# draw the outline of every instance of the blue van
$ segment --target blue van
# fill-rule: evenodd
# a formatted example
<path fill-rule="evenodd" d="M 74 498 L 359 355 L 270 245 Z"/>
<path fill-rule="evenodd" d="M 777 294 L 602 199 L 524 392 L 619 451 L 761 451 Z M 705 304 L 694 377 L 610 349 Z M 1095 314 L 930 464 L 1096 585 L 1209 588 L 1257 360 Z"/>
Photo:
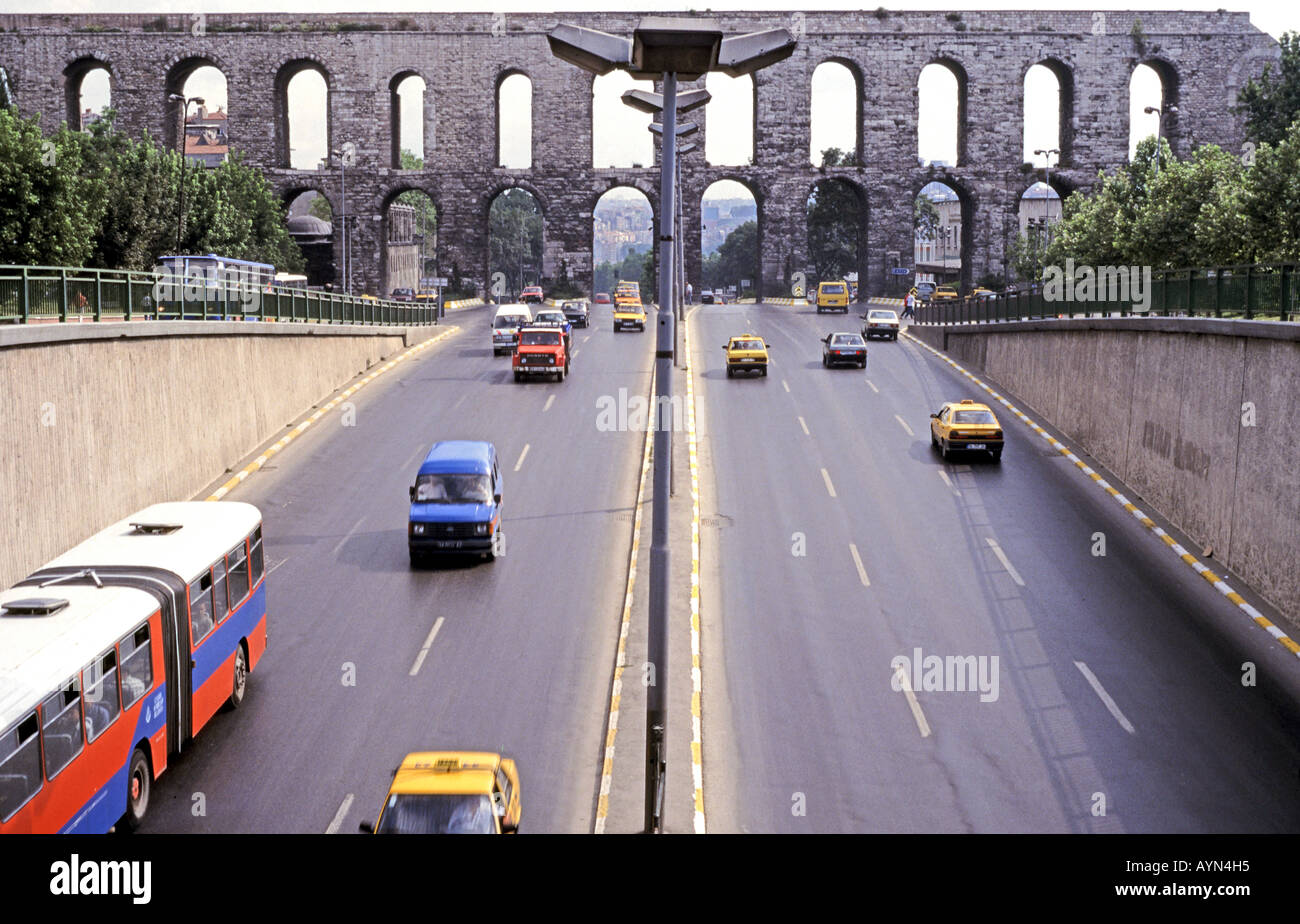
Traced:
<path fill-rule="evenodd" d="M 495 445 L 484 441 L 439 441 L 434 444 L 419 468 L 415 483 L 410 489 L 408 540 L 411 564 L 418 565 L 430 554 L 449 555 L 475 554 L 495 559 L 504 553 L 501 525 L 502 483 Z"/>

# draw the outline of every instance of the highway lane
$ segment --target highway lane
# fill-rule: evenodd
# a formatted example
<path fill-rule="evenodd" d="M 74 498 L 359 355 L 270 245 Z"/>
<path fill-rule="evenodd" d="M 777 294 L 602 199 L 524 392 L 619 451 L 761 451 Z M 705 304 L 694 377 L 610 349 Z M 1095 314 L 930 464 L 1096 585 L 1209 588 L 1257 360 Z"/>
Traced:
<path fill-rule="evenodd" d="M 872 342 L 868 371 L 821 368 L 819 338 L 829 331 L 857 329 L 857 316 L 817 316 L 811 309 L 731 306 L 699 310 L 691 318 L 705 478 L 705 510 L 726 522 L 704 563 L 705 791 L 711 831 L 1295 831 L 1300 824 L 1295 711 L 1240 683 L 1243 651 L 1266 674 L 1296 675 L 1295 661 L 1258 630 L 1244 631 L 1234 610 L 1033 432 L 1002 413 L 1009 443 L 1000 466 L 963 459 L 946 465 L 929 446 L 927 415 L 947 399 L 980 396 L 966 380 L 913 344 Z M 977 692 L 916 691 L 917 714 L 891 683 L 891 659 L 929 655 L 999 659 L 997 699 L 985 703 Z M 769 377 L 725 379 L 720 346 L 728 336 L 753 330 L 774 345 Z M 1106 556 L 1093 555 L 1097 533 L 1106 534 Z"/>
<path fill-rule="evenodd" d="M 230 495 L 258 505 L 264 513 L 268 561 L 269 647 L 239 711 L 221 715 L 161 780 L 144 830 L 170 832 L 354 832 L 360 819 L 374 820 L 395 765 L 408 750 L 477 747 L 502 751 L 519 761 L 524 801 L 522 831 L 589 831 L 602 755 L 603 721 L 617 635 L 642 434 L 597 431 L 597 398 L 647 391 L 653 346 L 646 335 L 611 333 L 608 310 L 596 310 L 592 329 L 574 331 L 572 373 L 564 382 L 514 383 L 508 357 L 492 357 L 487 309 L 456 315 L 461 333 L 377 379 L 309 430 Z M 406 550 L 407 489 L 429 444 L 444 437 L 494 440 L 505 477 L 505 558 L 411 572 Z"/>

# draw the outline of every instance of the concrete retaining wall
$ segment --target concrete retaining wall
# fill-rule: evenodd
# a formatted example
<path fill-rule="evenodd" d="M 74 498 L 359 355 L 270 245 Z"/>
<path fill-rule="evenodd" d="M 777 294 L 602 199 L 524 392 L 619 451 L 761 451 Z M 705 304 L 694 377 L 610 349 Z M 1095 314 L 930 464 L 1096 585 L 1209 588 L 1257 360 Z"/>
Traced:
<path fill-rule="evenodd" d="M 1295 412 L 1300 406 L 1300 325 L 1263 322 L 1152 318 L 1148 319 L 1081 319 L 948 327 L 913 327 L 910 332 L 969 368 L 981 370 L 1108 467 L 1141 498 L 1140 504 L 1162 514 L 1244 579 L 1294 621 L 1300 622 L 1300 489 Z"/>
<path fill-rule="evenodd" d="M 191 498 L 247 453 L 279 433 L 311 406 L 368 367 L 438 332 L 438 328 L 396 328 L 236 322 L 129 322 L 0 329 L 0 420 L 0 522 L 5 540 L 0 546 L 0 587 L 6 587 L 92 533 L 150 503 Z"/>

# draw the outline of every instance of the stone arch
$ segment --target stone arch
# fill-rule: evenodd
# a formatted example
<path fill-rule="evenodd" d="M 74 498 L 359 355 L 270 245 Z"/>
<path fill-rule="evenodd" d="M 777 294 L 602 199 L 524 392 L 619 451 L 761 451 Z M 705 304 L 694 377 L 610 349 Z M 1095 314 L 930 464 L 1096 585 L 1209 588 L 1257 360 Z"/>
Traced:
<path fill-rule="evenodd" d="M 175 115 L 178 105 L 169 99 L 172 94 L 182 95 L 187 81 L 194 72 L 204 67 L 211 67 L 221 72 L 224 78 L 228 73 L 227 67 L 219 57 L 205 52 L 200 54 L 176 55 L 167 60 L 161 100 L 163 115 L 163 142 L 168 148 L 175 149 L 178 145 L 177 133 L 179 117 Z"/>
<path fill-rule="evenodd" d="M 956 57 L 944 52 L 930 57 L 917 71 L 913 83 L 916 104 L 918 131 L 918 148 L 919 150 L 920 102 L 920 90 L 919 83 L 924 70 L 932 65 L 946 68 L 956 80 L 956 163 L 948 166 L 964 166 L 968 160 L 968 100 L 969 78 L 965 67 Z"/>
<path fill-rule="evenodd" d="M 494 114 L 494 166 L 502 167 L 503 153 L 502 144 L 503 140 L 501 106 L 501 91 L 506 81 L 515 76 L 522 76 L 529 81 L 529 93 L 528 106 L 529 122 L 528 157 L 530 168 L 533 163 L 533 105 L 536 92 L 536 81 L 528 71 L 518 66 L 510 66 L 498 72 L 494 81 L 492 102 Z"/>
<path fill-rule="evenodd" d="M 99 53 L 91 53 L 72 59 L 65 67 L 62 73 L 64 85 L 66 121 L 70 129 L 83 130 L 80 96 L 83 81 L 87 74 L 98 69 L 105 69 L 109 75 L 110 90 L 118 81 L 118 75 L 115 68 L 107 56 Z"/>
<path fill-rule="evenodd" d="M 302 54 L 284 61 L 277 70 L 274 83 L 273 118 L 274 125 L 276 166 L 287 167 L 291 165 L 290 138 L 290 116 L 288 100 L 289 84 L 296 75 L 307 70 L 315 70 L 323 77 L 326 90 L 326 122 L 325 131 L 327 155 L 333 144 L 333 120 L 331 115 L 333 87 L 332 75 L 326 63 L 318 57 L 308 54 Z"/>
<path fill-rule="evenodd" d="M 596 259 L 595 220 L 595 212 L 601 201 L 608 193 L 618 189 L 629 189 L 642 194 L 650 209 L 650 220 L 653 230 L 650 236 L 649 250 L 657 270 L 658 262 L 658 249 L 656 245 L 660 223 L 660 204 L 658 200 L 657 190 L 653 190 L 653 184 L 639 179 L 620 179 L 611 182 L 603 188 L 594 192 L 586 204 L 592 217 L 591 226 L 592 278 L 593 292 L 595 291 L 596 271 L 601 262 Z"/>
<path fill-rule="evenodd" d="M 482 196 L 476 209 L 483 232 L 483 249 L 481 254 L 483 277 L 490 287 L 492 274 L 491 259 L 491 208 L 501 194 L 511 190 L 519 189 L 529 193 L 537 205 L 541 223 L 541 251 L 544 262 L 546 251 L 546 228 L 550 203 L 548 197 L 533 183 L 524 177 L 516 177 L 496 183 Z M 539 267 L 538 276 L 543 275 L 544 267 Z"/>
<path fill-rule="evenodd" d="M 1073 150 L 1073 126 L 1075 102 L 1074 68 L 1058 57 L 1049 55 L 1025 65 L 1020 76 L 1022 95 L 1027 75 L 1034 66 L 1042 66 L 1052 73 L 1056 80 L 1059 93 L 1058 118 L 1059 128 L 1056 146 L 1060 151 L 1058 161 L 1051 166 L 1070 166 Z"/>
<path fill-rule="evenodd" d="M 961 262 L 959 276 L 959 290 L 964 293 L 970 291 L 973 277 L 972 265 L 975 254 L 974 222 L 978 201 L 970 186 L 949 172 L 940 173 L 936 171 L 914 182 L 909 205 L 921 194 L 921 190 L 932 183 L 940 183 L 953 191 L 958 199 L 961 224 L 959 250 Z"/>
<path fill-rule="evenodd" d="M 811 105 L 812 85 L 817 72 L 823 65 L 832 64 L 846 68 L 853 80 L 854 86 L 853 119 L 854 126 L 853 137 L 854 148 L 851 153 L 853 161 L 860 164 L 864 161 L 863 130 L 864 79 L 861 67 L 853 59 L 832 55 L 818 60 L 808 73 L 809 115 L 809 143 L 810 159 L 816 166 L 820 166 L 820 152 L 812 152 L 812 109 Z M 755 87 L 755 110 L 757 113 L 757 81 Z"/>
<path fill-rule="evenodd" d="M 1159 77 L 1161 85 L 1161 108 L 1167 110 L 1171 106 L 1180 107 L 1181 83 L 1181 74 L 1176 64 L 1167 57 L 1160 55 L 1147 55 L 1134 62 L 1129 74 L 1129 85 L 1126 89 L 1130 91 L 1133 74 L 1139 66 L 1145 65 L 1151 68 Z M 1182 136 L 1178 112 L 1173 112 L 1164 118 L 1161 136 L 1167 141 L 1174 156 L 1179 156 Z"/>
<path fill-rule="evenodd" d="M 849 190 L 856 205 L 856 214 L 852 216 L 855 233 L 855 251 L 854 270 L 858 275 L 858 290 L 861 295 L 871 290 L 872 277 L 870 271 L 869 249 L 870 239 L 869 234 L 870 200 L 866 187 L 852 176 L 828 174 L 814 178 L 807 188 L 806 201 L 812 199 L 819 185 L 828 184 L 837 184 Z M 813 242 L 810 238 L 807 243 L 810 264 L 815 259 Z M 805 233 L 807 233 L 808 215 L 808 204 L 805 200 L 802 209 L 805 219 Z"/>
<path fill-rule="evenodd" d="M 434 234 L 436 239 L 438 230 L 437 225 L 442 214 L 440 202 L 436 189 L 429 179 L 398 179 L 387 186 L 372 200 L 373 214 L 378 215 L 380 260 L 379 273 L 379 295 L 386 298 L 395 286 L 389 271 L 389 249 L 392 242 L 391 208 L 402 194 L 408 192 L 416 192 L 426 196 L 433 208 L 435 220 Z M 435 262 L 438 253 L 435 248 Z"/>
<path fill-rule="evenodd" d="M 403 67 L 393 73 L 388 82 L 389 98 L 390 159 L 389 167 L 400 170 L 402 121 L 400 99 L 398 91 L 402 83 L 412 77 L 420 79 L 424 84 L 421 103 L 422 132 L 422 150 L 414 153 L 428 166 L 428 152 L 431 148 L 429 131 L 433 123 L 433 114 L 429 80 L 415 67 Z"/>

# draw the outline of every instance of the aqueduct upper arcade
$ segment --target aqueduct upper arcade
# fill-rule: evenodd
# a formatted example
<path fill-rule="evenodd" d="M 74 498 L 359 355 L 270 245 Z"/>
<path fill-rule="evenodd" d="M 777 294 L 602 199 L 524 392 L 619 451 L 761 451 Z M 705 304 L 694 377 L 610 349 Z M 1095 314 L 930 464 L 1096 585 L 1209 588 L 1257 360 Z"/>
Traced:
<path fill-rule="evenodd" d="M 1092 184 L 1099 170 L 1115 168 L 1129 157 L 1129 76 L 1144 62 L 1160 74 L 1164 103 L 1179 110 L 1163 127 L 1177 154 L 1209 141 L 1236 150 L 1243 142 L 1241 120 L 1231 112 L 1238 89 L 1279 53 L 1275 42 L 1236 12 L 877 12 L 714 14 L 728 34 L 784 26 L 799 40 L 793 57 L 755 75 L 754 83 L 753 163 L 711 167 L 703 157 L 709 117 L 700 118 L 700 150 L 682 163 L 687 279 L 699 278 L 701 194 L 715 181 L 730 178 L 747 185 L 756 199 L 763 293 L 785 295 L 791 274 L 807 267 L 806 205 L 813 185 L 828 178 L 850 184 L 860 205 L 859 271 L 866 292 L 883 292 L 890 263 L 911 264 L 913 199 L 925 184 L 940 180 L 956 192 L 961 204 L 964 280 L 1005 269 L 1022 193 L 1040 175 L 1027 170 L 1022 150 L 1024 77 L 1029 68 L 1044 63 L 1058 78 L 1060 90 L 1059 163 L 1053 163 L 1051 183 L 1063 194 Z M 357 162 L 347 169 L 347 210 L 355 219 L 352 266 L 356 282 L 373 292 L 384 284 L 385 208 L 403 189 L 423 190 L 437 207 L 440 273 L 459 272 L 484 286 L 488 267 L 488 210 L 494 195 L 515 185 L 533 192 L 544 216 L 543 275 L 554 276 L 563 261 L 575 282 L 591 284 L 592 210 L 600 195 L 616 184 L 642 189 L 658 217 L 657 167 L 593 167 L 593 77 L 552 57 L 545 36 L 560 20 L 629 35 L 641 14 L 371 14 L 340 19 L 277 15 L 0 15 L 0 57 L 16 104 L 24 113 L 41 113 L 47 128 L 78 120 L 76 84 L 90 68 L 107 69 L 120 130 L 174 139 L 175 107 L 166 101 L 188 72 L 201 65 L 218 67 L 228 82 L 232 148 L 263 168 L 284 196 L 315 188 L 338 205 L 339 170 L 291 168 L 286 85 L 299 70 L 319 72 L 327 91 L 325 136 L 330 149 L 353 145 Z M 858 151 L 849 166 L 815 167 L 810 161 L 810 87 L 815 69 L 828 60 L 846 65 L 856 85 L 857 104 L 850 113 Z M 918 76 L 937 62 L 957 79 L 957 159 L 952 165 L 922 166 L 918 160 Z M 512 73 L 528 77 L 531 107 L 530 167 L 499 167 L 498 89 Z M 423 79 L 423 170 L 398 167 L 396 85 L 410 74 Z"/>

